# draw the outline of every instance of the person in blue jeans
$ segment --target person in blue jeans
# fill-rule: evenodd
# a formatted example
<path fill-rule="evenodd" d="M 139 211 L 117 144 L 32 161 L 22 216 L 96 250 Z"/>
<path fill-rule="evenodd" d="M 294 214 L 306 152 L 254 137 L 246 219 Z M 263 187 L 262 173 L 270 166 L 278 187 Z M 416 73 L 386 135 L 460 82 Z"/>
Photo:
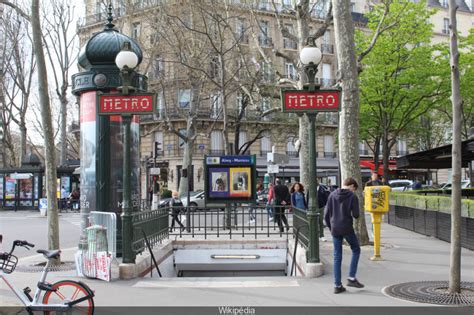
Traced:
<path fill-rule="evenodd" d="M 352 251 L 352 255 L 347 283 L 348 287 L 362 288 L 365 286 L 357 280 L 356 276 L 358 263 L 361 251 L 357 237 L 353 228 L 353 218 L 358 218 L 360 212 L 358 198 L 354 193 L 358 187 L 357 181 L 351 177 L 345 179 L 341 188 L 336 190 L 329 195 L 324 214 L 324 219 L 327 226 L 330 230 L 333 238 L 334 254 L 334 277 L 335 283 L 334 294 L 345 292 L 346 290 L 341 281 L 342 246 L 344 238 L 349 244 Z"/>

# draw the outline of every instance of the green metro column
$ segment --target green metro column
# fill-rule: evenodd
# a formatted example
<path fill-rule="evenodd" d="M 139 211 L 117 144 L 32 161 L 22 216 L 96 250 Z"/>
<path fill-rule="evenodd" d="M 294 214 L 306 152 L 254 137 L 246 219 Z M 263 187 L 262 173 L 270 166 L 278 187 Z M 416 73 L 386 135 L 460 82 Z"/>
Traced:
<path fill-rule="evenodd" d="M 309 246 L 307 256 L 307 261 L 310 263 L 320 263 L 319 250 L 319 217 L 322 213 L 319 213 L 317 197 L 317 187 L 316 183 L 317 177 L 316 152 L 316 118 L 317 112 L 312 113 L 307 113 L 310 125 L 309 134 L 309 142 L 308 146 L 309 150 L 309 161 L 310 165 L 309 170 L 309 177 L 310 179 L 308 184 L 309 200 L 308 211 L 307 215 L 309 228 Z M 315 38 L 309 37 L 307 41 L 307 45 L 300 51 L 300 60 L 304 66 L 304 70 L 308 78 L 308 86 L 307 90 L 310 92 L 315 92 L 317 88 L 315 84 L 315 77 L 317 72 L 317 68 L 322 58 L 321 50 L 315 45 Z"/>
<path fill-rule="evenodd" d="M 122 152 L 122 120 L 120 116 L 99 116 L 97 112 L 97 104 L 96 100 L 97 92 L 110 93 L 117 92 L 119 86 L 123 85 L 120 71 L 115 62 L 115 58 L 122 48 L 125 42 L 130 42 L 131 49 L 137 56 L 139 65 L 142 59 L 142 51 L 138 44 L 131 38 L 118 32 L 113 23 L 112 8 L 109 4 L 109 11 L 104 30 L 93 35 L 82 47 L 78 57 L 78 64 L 83 71 L 72 76 L 72 91 L 74 95 L 78 96 L 80 108 L 80 123 L 81 137 L 80 153 L 81 167 L 80 176 L 81 180 L 80 187 L 81 225 L 80 248 L 85 248 L 86 240 L 85 228 L 89 225 L 90 211 L 115 212 L 119 219 L 122 212 L 123 172 L 121 155 L 114 152 Z M 147 77 L 132 71 L 129 85 L 141 92 L 145 92 L 147 88 Z M 132 125 L 131 142 L 135 144 L 139 143 L 139 132 L 138 121 L 133 120 Z M 138 149 L 131 152 L 138 152 L 130 157 L 132 169 L 139 169 Z M 138 195 L 139 180 L 138 176 L 132 176 L 132 195 Z M 118 220 L 117 247 L 121 251 L 121 220 Z"/>

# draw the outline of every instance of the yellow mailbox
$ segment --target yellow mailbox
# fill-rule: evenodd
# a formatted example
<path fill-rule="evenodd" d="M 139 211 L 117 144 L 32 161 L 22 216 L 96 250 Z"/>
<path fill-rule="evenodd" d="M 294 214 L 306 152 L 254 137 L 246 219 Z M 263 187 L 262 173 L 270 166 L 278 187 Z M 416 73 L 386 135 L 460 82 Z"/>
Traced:
<path fill-rule="evenodd" d="M 389 198 L 390 186 L 366 186 L 364 192 L 365 206 L 365 210 L 371 213 L 373 227 L 374 233 L 374 256 L 369 259 L 373 260 L 382 260 L 380 253 L 380 236 L 382 217 L 383 214 L 389 211 Z"/>
<path fill-rule="evenodd" d="M 380 212 L 384 213 L 389 211 L 389 198 L 390 186 L 367 186 L 364 191 L 365 195 L 365 210 L 369 212 Z"/>

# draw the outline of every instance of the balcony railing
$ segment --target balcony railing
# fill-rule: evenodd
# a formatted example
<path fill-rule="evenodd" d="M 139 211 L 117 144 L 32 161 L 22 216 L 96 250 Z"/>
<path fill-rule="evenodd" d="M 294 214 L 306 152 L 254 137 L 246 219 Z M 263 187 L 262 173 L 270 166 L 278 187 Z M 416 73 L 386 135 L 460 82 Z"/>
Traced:
<path fill-rule="evenodd" d="M 334 54 L 334 46 L 330 44 L 321 44 L 321 50 L 323 54 Z"/>
<path fill-rule="evenodd" d="M 299 157 L 299 155 L 298 151 L 286 151 L 286 155 L 292 157 Z"/>
<path fill-rule="evenodd" d="M 259 35 L 258 37 L 258 41 L 260 45 L 269 47 L 272 46 L 272 38 L 263 35 Z"/>
<path fill-rule="evenodd" d="M 292 40 L 287 38 L 283 38 L 283 45 L 284 49 L 291 49 L 296 50 L 297 48 L 297 44 L 296 42 Z"/>
<path fill-rule="evenodd" d="M 335 158 L 336 156 L 336 152 L 324 152 L 324 157 L 327 158 Z"/>
<path fill-rule="evenodd" d="M 260 152 L 260 156 L 262 157 L 266 157 L 267 155 L 267 153 L 271 153 L 273 151 L 269 150 L 261 150 Z"/>
<path fill-rule="evenodd" d="M 443 28 L 442 31 L 443 34 L 449 35 L 450 34 L 450 30 L 445 28 Z"/>
<path fill-rule="evenodd" d="M 368 150 L 366 149 L 359 149 L 359 154 L 362 155 L 368 155 Z"/>
<path fill-rule="evenodd" d="M 323 87 L 327 87 L 334 86 L 336 84 L 336 80 L 335 79 L 323 78 L 321 80 L 321 84 Z"/>
<path fill-rule="evenodd" d="M 397 150 L 396 153 L 397 156 L 403 156 L 408 154 L 409 152 L 405 150 Z"/>

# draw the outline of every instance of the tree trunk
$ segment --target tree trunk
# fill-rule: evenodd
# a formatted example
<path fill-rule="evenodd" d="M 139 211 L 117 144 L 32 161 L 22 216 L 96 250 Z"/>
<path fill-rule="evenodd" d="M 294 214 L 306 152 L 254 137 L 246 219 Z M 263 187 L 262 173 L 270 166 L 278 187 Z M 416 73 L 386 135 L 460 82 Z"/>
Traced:
<path fill-rule="evenodd" d="M 359 108 L 360 104 L 359 93 L 359 87 L 357 65 L 354 41 L 354 27 L 351 15 L 350 6 L 350 1 L 345 1 L 333 0 L 333 13 L 334 19 L 335 41 L 337 52 L 338 67 L 340 76 L 339 79 L 342 84 L 342 100 L 340 116 L 339 139 L 339 156 L 342 180 L 351 176 L 359 183 L 360 187 L 356 192 L 359 200 L 359 204 L 361 211 L 360 217 L 355 222 L 355 229 L 361 245 L 365 245 L 369 243 L 369 239 L 366 226 L 364 211 L 364 202 L 363 198 L 360 165 L 360 158 L 358 149 L 359 137 Z"/>
<path fill-rule="evenodd" d="M 383 136 L 382 143 L 383 153 L 382 151 L 383 157 L 383 177 L 387 182 L 388 184 L 389 176 L 389 159 L 391 146 L 389 144 L 388 137 L 389 136 L 384 134 Z"/>
<path fill-rule="evenodd" d="M 378 173 L 379 165 L 380 145 L 380 137 L 377 137 L 374 144 L 374 171 Z"/>
<path fill-rule="evenodd" d="M 25 119 L 24 117 L 21 117 L 20 124 L 20 146 L 18 163 L 18 167 L 21 167 L 23 163 L 23 158 L 26 156 L 27 152 L 27 131 Z"/>
<path fill-rule="evenodd" d="M 52 250 L 60 248 L 59 239 L 58 213 L 56 191 L 56 180 L 57 176 L 55 150 L 53 126 L 52 122 L 50 102 L 49 96 L 48 81 L 41 30 L 39 10 L 39 0 L 32 0 L 31 9 L 31 17 L 33 44 L 35 55 L 37 61 L 38 81 L 42 84 L 38 84 L 39 100 L 41 111 L 41 117 L 44 134 L 45 159 L 46 186 L 48 205 L 47 213 L 48 219 L 48 249 Z M 55 263 L 61 263 L 58 258 Z"/>
<path fill-rule="evenodd" d="M 68 101 L 65 92 L 60 96 L 61 109 L 60 107 L 60 158 L 59 165 L 66 165 L 67 155 L 67 109 Z"/>
<path fill-rule="evenodd" d="M 452 192 L 451 196 L 452 200 L 451 217 L 451 243 L 450 266 L 449 289 L 449 293 L 460 293 L 461 285 L 461 170 L 461 137 L 462 115 L 462 101 L 460 93 L 459 55 L 457 40 L 457 22 L 456 17 L 457 5 L 455 0 L 449 0 L 449 12 L 451 24 L 450 27 L 450 54 L 452 101 L 453 123 L 452 132 L 453 136 L 452 143 Z"/>

